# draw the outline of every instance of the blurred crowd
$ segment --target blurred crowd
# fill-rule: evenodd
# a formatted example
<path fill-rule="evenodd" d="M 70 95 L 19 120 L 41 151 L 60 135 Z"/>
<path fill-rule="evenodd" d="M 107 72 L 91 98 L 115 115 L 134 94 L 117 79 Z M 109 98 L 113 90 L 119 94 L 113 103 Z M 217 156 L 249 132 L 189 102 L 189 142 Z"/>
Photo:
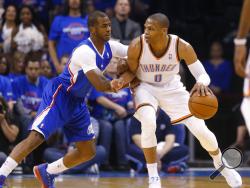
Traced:
<path fill-rule="evenodd" d="M 143 33 L 143 24 L 147 16 L 153 12 L 160 11 L 169 16 L 171 23 L 170 31 L 189 41 L 198 52 L 205 68 L 212 80 L 210 87 L 218 97 L 221 105 L 218 113 L 213 119 L 208 121 L 209 128 L 215 132 L 223 149 L 231 144 L 243 150 L 249 149 L 247 142 L 247 132 L 239 110 L 239 104 L 241 100 L 241 80 L 235 75 L 233 65 L 231 61 L 232 41 L 237 25 L 238 18 L 232 17 L 225 21 L 221 18 L 223 7 L 227 10 L 225 14 L 230 10 L 239 16 L 241 2 L 230 0 L 225 7 L 219 0 L 212 0 L 208 6 L 193 0 L 188 3 L 183 0 L 153 2 L 148 0 L 83 0 L 0 0 L 0 115 L 0 164 L 6 158 L 15 144 L 27 136 L 29 127 L 34 120 L 40 104 L 43 90 L 49 80 L 61 73 L 65 67 L 72 51 L 81 41 L 89 37 L 87 22 L 88 14 L 96 10 L 103 10 L 110 16 L 112 24 L 112 40 L 117 40 L 124 44 L 128 45 L 131 40 Z M 132 96 L 129 89 L 124 89 L 116 93 L 104 93 L 93 90 L 86 99 L 89 107 L 96 135 L 97 153 L 94 159 L 71 170 L 66 173 L 77 173 L 92 172 L 97 173 L 101 170 L 119 170 L 126 171 L 131 168 L 137 172 L 145 172 L 145 161 L 140 144 L 140 123 L 133 116 L 134 108 Z M 184 125 L 171 126 L 169 116 L 159 109 L 158 114 L 156 135 L 159 144 L 157 148 L 159 168 L 167 173 L 180 172 L 187 168 L 188 152 L 186 134 Z M 58 130 L 45 144 L 36 149 L 21 165 L 23 173 L 30 173 L 33 166 L 44 161 L 51 162 L 60 158 L 69 150 L 74 148 L 74 144 L 68 142 L 62 130 Z M 187 73 L 189 71 L 181 71 L 183 81 L 189 89 L 194 82 Z M 110 77 L 114 73 L 117 63 L 123 59 L 113 58 L 107 71 Z M 202 151 L 197 145 L 196 152 L 196 158 L 204 158 Z M 224 130 L 231 130 L 229 134 L 224 134 Z M 178 3 L 185 4 L 178 7 Z M 233 117 L 229 114 L 238 114 Z M 182 70 L 187 68 L 183 65 Z"/>

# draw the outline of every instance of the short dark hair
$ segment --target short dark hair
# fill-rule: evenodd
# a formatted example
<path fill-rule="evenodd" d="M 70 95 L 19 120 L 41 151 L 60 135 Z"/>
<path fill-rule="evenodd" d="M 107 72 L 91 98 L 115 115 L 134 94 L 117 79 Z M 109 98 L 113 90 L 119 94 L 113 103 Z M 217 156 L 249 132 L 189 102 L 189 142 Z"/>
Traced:
<path fill-rule="evenodd" d="M 89 15 L 88 18 L 88 28 L 95 26 L 95 24 L 96 24 L 99 17 L 108 17 L 107 14 L 103 13 L 105 12 L 97 11 L 95 11 Z"/>
<path fill-rule="evenodd" d="M 165 15 L 161 13 L 156 13 L 151 15 L 147 18 L 150 19 L 154 20 L 159 23 L 161 27 L 169 28 L 170 23 L 168 17 Z"/>
<path fill-rule="evenodd" d="M 29 64 L 29 62 L 39 62 L 40 65 L 41 61 L 41 56 L 40 58 L 39 54 L 32 52 L 30 52 L 30 53 L 26 55 L 24 62 L 25 67 L 27 67 Z"/>
<path fill-rule="evenodd" d="M 83 19 L 86 15 L 86 4 L 84 0 L 80 0 L 80 5 L 79 10 L 81 14 L 81 16 Z M 68 16 L 69 14 L 70 9 L 69 4 L 69 0 L 66 0 L 64 4 L 63 13 L 61 13 L 65 16 Z"/>

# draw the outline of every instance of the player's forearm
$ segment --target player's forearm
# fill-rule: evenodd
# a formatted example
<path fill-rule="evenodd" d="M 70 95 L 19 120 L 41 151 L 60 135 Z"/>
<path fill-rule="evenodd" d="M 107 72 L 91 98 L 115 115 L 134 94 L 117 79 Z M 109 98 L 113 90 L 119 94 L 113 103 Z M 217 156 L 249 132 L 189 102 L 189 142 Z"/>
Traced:
<path fill-rule="evenodd" d="M 210 78 L 206 71 L 205 70 L 203 66 L 199 60 L 197 60 L 197 61 L 193 63 L 188 65 L 188 67 L 190 71 L 195 78 L 198 84 L 199 83 L 200 83 L 206 86 L 208 86 L 210 83 Z"/>
<path fill-rule="evenodd" d="M 238 32 L 237 34 L 237 38 L 246 38 L 246 37 L 250 30 L 250 0 L 244 0 L 244 2 L 241 14 L 239 26 Z"/>
<path fill-rule="evenodd" d="M 107 79 L 102 75 L 98 77 L 96 83 L 95 82 L 94 86 L 96 89 L 97 90 L 101 92 L 114 92 L 114 91 L 111 86 L 111 81 Z"/>

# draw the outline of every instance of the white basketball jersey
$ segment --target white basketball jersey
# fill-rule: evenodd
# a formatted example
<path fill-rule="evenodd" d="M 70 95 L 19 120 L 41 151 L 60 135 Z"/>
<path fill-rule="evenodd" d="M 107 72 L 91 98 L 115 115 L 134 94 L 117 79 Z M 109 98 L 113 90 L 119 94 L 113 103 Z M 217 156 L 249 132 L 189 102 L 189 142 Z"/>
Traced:
<path fill-rule="evenodd" d="M 142 45 L 142 49 L 137 72 L 137 76 L 141 81 L 152 84 L 157 85 L 161 85 L 174 81 L 172 80 L 180 81 L 179 71 L 180 61 L 178 58 L 178 54 L 177 50 L 179 37 L 175 35 L 168 35 L 169 39 L 166 51 L 164 55 L 160 58 L 157 58 L 153 53 L 150 47 L 146 41 L 143 33 L 141 36 Z"/>

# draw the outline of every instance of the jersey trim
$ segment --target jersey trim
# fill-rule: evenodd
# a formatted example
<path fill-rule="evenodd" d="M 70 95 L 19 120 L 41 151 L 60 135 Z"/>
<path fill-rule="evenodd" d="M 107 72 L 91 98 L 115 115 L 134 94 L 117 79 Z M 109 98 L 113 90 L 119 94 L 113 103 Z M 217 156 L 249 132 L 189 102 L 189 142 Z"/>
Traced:
<path fill-rule="evenodd" d="M 184 116 L 178 119 L 171 121 L 171 124 L 175 124 L 184 120 L 188 118 L 194 116 L 191 114 Z"/>
<path fill-rule="evenodd" d="M 140 46 L 141 46 L 140 50 L 140 54 L 138 60 L 140 62 L 143 52 L 143 40 L 141 35 L 140 37 Z"/>
<path fill-rule="evenodd" d="M 150 45 L 148 44 L 151 54 L 158 60 L 159 60 L 166 55 L 169 49 L 170 45 L 172 39 L 170 35 L 167 35 L 169 38 L 166 49 L 165 50 L 165 51 L 161 57 L 157 57 L 154 53 Z"/>
<path fill-rule="evenodd" d="M 154 110 L 157 111 L 152 104 L 148 103 L 143 103 L 139 104 L 136 108 L 135 112 L 140 108 L 144 106 L 149 106 L 153 107 Z"/>
<path fill-rule="evenodd" d="M 140 45 L 141 45 L 139 58 L 138 59 L 138 63 L 136 68 L 136 72 L 137 71 L 140 64 L 141 58 L 142 58 L 143 50 L 143 46 L 144 48 L 143 44 L 144 46 L 143 41 L 142 34 L 140 37 Z"/>
<path fill-rule="evenodd" d="M 44 118 L 44 116 L 41 121 L 40 117 L 41 118 L 43 114 L 47 112 L 48 113 L 50 109 L 54 106 L 55 102 L 55 100 L 59 92 L 62 87 L 62 84 L 60 84 L 54 93 L 52 97 L 52 100 L 49 106 L 48 106 L 38 115 L 37 116 L 34 120 L 33 124 L 32 125 L 32 129 L 36 124 L 38 125 Z M 39 123 L 37 123 L 38 121 Z"/>
<path fill-rule="evenodd" d="M 67 91 L 68 93 L 73 86 L 74 84 L 74 76 L 72 72 L 71 71 L 69 65 L 70 67 L 71 59 L 70 62 L 68 64 L 68 70 L 71 76 L 70 79 L 71 84 L 67 89 Z"/>
<path fill-rule="evenodd" d="M 179 50 L 179 37 L 177 37 L 176 42 L 176 57 L 179 62 L 180 60 L 179 53 L 178 48 Z"/>

